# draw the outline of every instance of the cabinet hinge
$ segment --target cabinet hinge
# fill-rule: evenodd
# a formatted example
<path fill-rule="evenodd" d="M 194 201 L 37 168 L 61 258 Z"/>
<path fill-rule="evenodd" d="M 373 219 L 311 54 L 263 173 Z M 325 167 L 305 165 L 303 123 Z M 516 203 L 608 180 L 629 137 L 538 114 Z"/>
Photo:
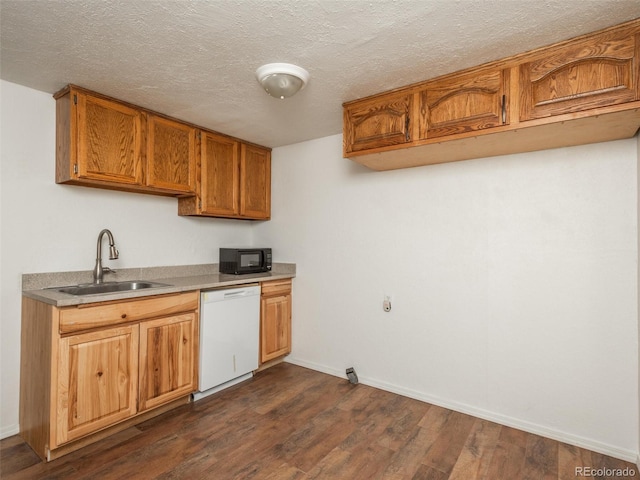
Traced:
<path fill-rule="evenodd" d="M 201 140 L 201 133 L 199 130 L 197 133 L 197 139 L 200 140 Z"/>
<path fill-rule="evenodd" d="M 74 105 L 77 105 L 77 94 L 75 94 L 74 93 L 73 98 Z"/>
<path fill-rule="evenodd" d="M 76 162 L 73 166 L 73 172 L 74 174 L 78 174 L 78 165 Z"/>
<path fill-rule="evenodd" d="M 202 209 L 202 204 L 201 200 L 198 200 L 198 208 L 201 209 Z"/>

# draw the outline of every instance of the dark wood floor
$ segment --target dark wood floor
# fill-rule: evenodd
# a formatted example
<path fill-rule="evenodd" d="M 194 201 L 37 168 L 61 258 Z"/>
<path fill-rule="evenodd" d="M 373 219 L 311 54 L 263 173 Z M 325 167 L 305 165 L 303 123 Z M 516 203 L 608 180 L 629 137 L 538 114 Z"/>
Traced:
<path fill-rule="evenodd" d="M 47 464 L 42 462 L 18 436 L 0 441 L 0 478 L 5 479 L 277 479 L 425 479 L 438 480 L 507 479 L 578 479 L 576 468 L 607 469 L 631 468 L 638 479 L 638 472 L 633 464 L 466 415 L 362 385 L 353 386 L 344 380 L 288 364 L 280 364 L 257 375 L 249 381 L 192 404 L 184 406 Z"/>

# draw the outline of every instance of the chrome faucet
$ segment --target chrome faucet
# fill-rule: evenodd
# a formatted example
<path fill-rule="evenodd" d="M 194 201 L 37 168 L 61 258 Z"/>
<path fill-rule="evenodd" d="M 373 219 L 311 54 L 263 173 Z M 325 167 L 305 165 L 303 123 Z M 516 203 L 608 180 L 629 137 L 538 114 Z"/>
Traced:
<path fill-rule="evenodd" d="M 103 283 L 103 273 L 115 273 L 115 270 L 102 266 L 102 253 L 101 249 L 102 245 L 102 239 L 105 233 L 107 234 L 110 247 L 110 254 L 109 259 L 112 260 L 118 259 L 119 253 L 115 246 L 112 233 L 108 229 L 104 229 L 98 234 L 97 245 L 97 252 L 96 263 L 93 272 L 94 283 L 97 284 Z"/>

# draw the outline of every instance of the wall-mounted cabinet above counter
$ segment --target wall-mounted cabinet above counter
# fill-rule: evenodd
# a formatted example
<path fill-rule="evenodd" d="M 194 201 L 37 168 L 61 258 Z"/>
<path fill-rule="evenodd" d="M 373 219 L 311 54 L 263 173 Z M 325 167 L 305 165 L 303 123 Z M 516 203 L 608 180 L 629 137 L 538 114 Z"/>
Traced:
<path fill-rule="evenodd" d="M 253 144 L 162 115 L 70 84 L 55 95 L 57 123 L 56 182 L 62 183 L 142 193 L 180 197 L 179 214 L 233 218 L 266 220 L 270 218 L 271 170 L 270 149 Z"/>
<path fill-rule="evenodd" d="M 633 137 L 640 127 L 640 18 L 621 25 L 529 52 L 344 104 L 343 130 L 344 156 L 375 170 L 387 170 L 606 141 Z"/>

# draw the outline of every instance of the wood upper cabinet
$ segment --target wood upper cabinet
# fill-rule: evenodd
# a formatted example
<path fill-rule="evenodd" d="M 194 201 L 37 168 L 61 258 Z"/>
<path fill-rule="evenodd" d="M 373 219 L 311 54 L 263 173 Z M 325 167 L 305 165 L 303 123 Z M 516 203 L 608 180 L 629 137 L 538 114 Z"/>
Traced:
<path fill-rule="evenodd" d="M 144 411 L 185 395 L 189 394 L 197 389 L 197 360 L 198 356 L 197 335 L 197 319 L 194 313 L 180 315 L 141 322 L 140 327 L 139 398 L 139 410 Z"/>
<path fill-rule="evenodd" d="M 638 63 L 638 57 L 640 50 L 640 35 L 637 27 L 610 31 L 579 41 L 544 49 L 520 65 L 520 80 L 521 104 L 520 117 L 522 121 L 580 111 L 629 102 L 640 99 L 638 85 L 640 67 Z"/>
<path fill-rule="evenodd" d="M 412 140 L 411 129 L 411 119 L 414 103 L 414 92 L 400 92 L 370 99 L 366 101 L 357 101 L 344 104 L 344 151 L 345 155 L 349 153 L 408 143 Z"/>
<path fill-rule="evenodd" d="M 201 139 L 201 212 L 208 215 L 233 216 L 239 215 L 240 192 L 239 173 L 239 143 L 234 139 L 202 131 Z"/>
<path fill-rule="evenodd" d="M 56 443 L 61 444 L 79 438 L 136 414 L 138 373 L 138 325 L 133 325 L 68 336 L 59 340 L 59 348 L 56 393 L 57 416 Z"/>
<path fill-rule="evenodd" d="M 59 159 L 58 166 L 64 168 L 63 172 L 58 172 L 59 179 L 65 173 L 72 178 L 111 182 L 129 185 L 142 185 L 144 182 L 141 156 L 142 152 L 142 124 L 144 119 L 141 112 L 120 103 L 78 91 L 72 91 L 73 99 L 67 102 L 74 102 L 66 107 L 70 109 L 70 131 L 58 132 L 70 136 L 68 143 L 71 151 L 63 152 L 58 147 L 58 155 L 69 156 L 70 163 L 65 165 L 59 163 L 64 159 Z"/>
<path fill-rule="evenodd" d="M 277 280 L 270 282 L 263 282 L 261 288 L 260 358 L 261 363 L 269 361 L 290 353 L 291 349 L 291 280 Z"/>
<path fill-rule="evenodd" d="M 509 105 L 508 98 L 510 71 L 506 69 L 492 69 L 488 71 L 473 72 L 469 74 L 454 76 L 449 76 L 443 79 L 426 83 L 419 95 L 420 108 L 419 125 L 419 139 L 442 137 L 455 134 L 486 129 L 509 123 Z"/>
<path fill-rule="evenodd" d="M 196 168 L 195 127 L 156 114 L 126 103 L 74 86 L 69 86 L 56 94 L 57 137 L 56 160 L 56 182 L 163 195 L 185 195 L 195 192 Z"/>
<path fill-rule="evenodd" d="M 440 77 L 343 104 L 343 130 L 344 156 L 375 170 L 388 170 L 593 143 L 633 137 L 640 128 L 640 18 L 627 23 Z"/>
<path fill-rule="evenodd" d="M 255 219 L 269 219 L 271 211 L 271 153 L 269 149 L 243 143 L 241 146 L 240 167 L 240 216 Z"/>
<path fill-rule="evenodd" d="M 192 126 L 155 115 L 149 114 L 147 120 L 148 129 L 147 148 L 147 182 L 149 186 L 187 194 L 195 192 L 196 172 L 196 128 Z"/>
<path fill-rule="evenodd" d="M 265 220 L 270 219 L 271 193 L 271 149 L 245 143 L 232 138 L 201 130 L 200 163 L 200 180 L 195 197 L 180 198 L 178 211 L 180 215 L 211 216 L 242 219 Z"/>

